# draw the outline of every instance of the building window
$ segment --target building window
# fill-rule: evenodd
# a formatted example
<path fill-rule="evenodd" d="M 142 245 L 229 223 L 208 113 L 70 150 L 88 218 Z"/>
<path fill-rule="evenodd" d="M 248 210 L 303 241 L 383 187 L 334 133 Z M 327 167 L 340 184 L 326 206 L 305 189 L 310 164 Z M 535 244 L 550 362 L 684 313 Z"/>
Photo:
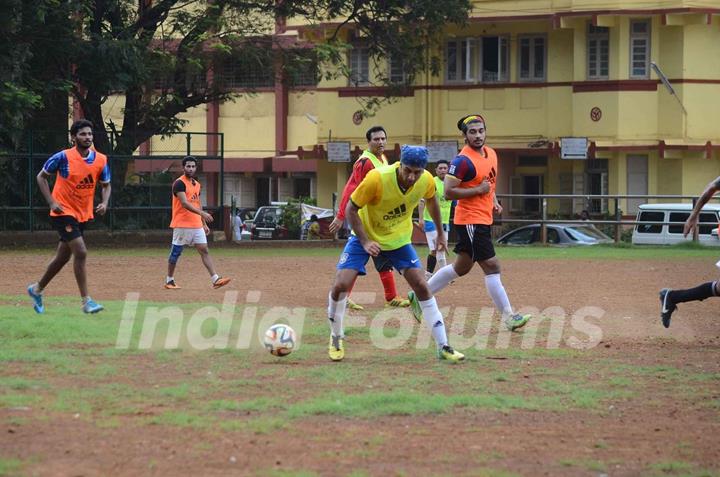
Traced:
<path fill-rule="evenodd" d="M 508 82 L 508 60 L 509 56 L 508 41 L 508 37 L 497 36 L 495 37 L 484 37 L 481 39 L 482 45 L 481 50 L 481 65 L 482 75 L 481 77 L 483 82 Z"/>
<path fill-rule="evenodd" d="M 608 79 L 609 75 L 609 28 L 605 27 L 597 27 L 590 24 L 588 26 L 587 44 L 588 66 L 588 79 Z"/>
<path fill-rule="evenodd" d="M 275 83 L 275 77 L 272 59 L 270 56 L 259 55 L 254 57 L 234 57 L 225 62 L 221 71 L 222 84 L 227 88 L 248 88 L 273 87 Z"/>
<path fill-rule="evenodd" d="M 316 52 L 309 49 L 297 49 L 291 51 L 284 59 L 284 72 L 288 84 L 292 86 L 317 86 L 319 80 L 320 74 Z"/>
<path fill-rule="evenodd" d="M 349 56 L 349 64 L 350 74 L 349 81 L 351 86 L 365 86 L 369 85 L 369 51 L 367 47 L 355 45 L 350 51 Z"/>
<path fill-rule="evenodd" d="M 397 57 L 390 56 L 388 59 L 389 78 L 389 82 L 395 84 L 404 84 L 408 82 L 408 76 L 404 69 L 404 63 L 402 59 Z"/>
<path fill-rule="evenodd" d="M 468 40 L 452 40 L 447 42 L 446 55 L 446 79 L 451 82 L 456 81 L 468 81 L 468 63 L 469 61 Z"/>
<path fill-rule="evenodd" d="M 650 20 L 631 20 L 630 25 L 630 78 L 639 79 L 644 79 L 649 78 L 650 46 Z"/>
<path fill-rule="evenodd" d="M 483 82 L 508 82 L 509 42 L 506 36 L 492 36 L 474 39 L 469 38 L 465 39 L 448 41 L 446 51 L 446 79 L 450 82 L 470 82 L 479 79 Z"/>
<path fill-rule="evenodd" d="M 518 42 L 519 70 L 518 77 L 519 81 L 544 81 L 546 77 L 546 38 L 543 36 L 520 36 Z"/>

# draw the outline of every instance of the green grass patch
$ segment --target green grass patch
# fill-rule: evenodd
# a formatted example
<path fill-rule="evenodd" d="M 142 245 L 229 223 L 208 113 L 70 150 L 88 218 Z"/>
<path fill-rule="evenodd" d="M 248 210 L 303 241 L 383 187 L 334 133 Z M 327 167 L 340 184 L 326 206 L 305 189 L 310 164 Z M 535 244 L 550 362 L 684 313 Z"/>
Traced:
<path fill-rule="evenodd" d="M 464 407 L 500 410 L 517 409 L 540 409 L 553 404 L 551 400 L 544 397 L 525 398 L 518 396 L 496 394 L 452 395 L 447 396 L 428 393 L 421 393 L 410 390 L 399 390 L 387 392 L 373 392 L 357 394 L 348 394 L 333 392 L 325 396 L 313 398 L 289 406 L 287 411 L 288 417 L 295 418 L 316 415 L 334 415 L 367 418 L 378 416 L 391 415 L 438 414 Z"/>
<path fill-rule="evenodd" d="M 717 471 L 713 471 L 706 469 L 700 469 L 695 464 L 682 461 L 662 461 L 649 465 L 649 475 L 654 476 L 673 476 L 696 477 L 713 477 L 718 475 Z"/>
<path fill-rule="evenodd" d="M 18 471 L 22 468 L 23 462 L 19 460 L 15 459 L 0 458 L 0 477 L 8 477 L 16 475 L 20 475 Z"/>

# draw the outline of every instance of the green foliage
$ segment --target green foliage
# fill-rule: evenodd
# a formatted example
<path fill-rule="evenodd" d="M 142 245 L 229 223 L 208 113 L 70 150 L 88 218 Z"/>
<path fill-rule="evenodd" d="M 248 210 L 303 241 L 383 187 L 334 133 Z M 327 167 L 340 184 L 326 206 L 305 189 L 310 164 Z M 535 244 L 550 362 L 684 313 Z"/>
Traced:
<path fill-rule="evenodd" d="M 281 222 L 288 230 L 288 237 L 291 239 L 297 239 L 300 237 L 300 233 L 302 222 L 302 217 L 301 204 L 316 205 L 316 199 L 309 197 L 301 197 L 296 199 L 294 198 L 290 199 L 287 204 L 281 206 Z"/>
<path fill-rule="evenodd" d="M 390 87 L 385 98 L 365 98 L 366 115 L 390 100 L 421 71 L 440 72 L 439 49 L 425 47 L 440 44 L 440 34 L 448 24 L 463 25 L 470 9 L 470 0 L 448 0 L 440 3 L 423 0 L 371 0 L 360 2 L 348 0 L 301 0 L 289 2 L 246 2 L 233 0 L 140 2 L 125 0 L 68 3 L 57 0 L 7 0 L 0 8 L 0 143 L 13 143 L 12 136 L 22 129 L 24 120 L 58 92 L 70 93 L 97 128 L 95 140 L 97 148 L 105 153 L 130 154 L 149 137 L 177 132 L 186 122 L 178 116 L 190 109 L 207 103 L 231 100 L 241 91 L 275 84 L 274 64 L 281 64 L 280 79 L 292 86 L 316 85 L 318 79 L 350 74 L 344 60 L 353 35 L 358 32 L 376 61 L 392 57 L 402 62 L 407 84 Z M 296 18 L 308 24 L 312 47 L 273 36 L 277 18 Z M 102 105 L 115 93 L 125 97 L 122 120 L 117 124 L 106 117 Z M 374 62 L 379 86 L 391 85 L 382 61 Z M 221 71 L 209 82 L 208 70 Z M 328 33 L 320 25 L 335 25 Z"/>

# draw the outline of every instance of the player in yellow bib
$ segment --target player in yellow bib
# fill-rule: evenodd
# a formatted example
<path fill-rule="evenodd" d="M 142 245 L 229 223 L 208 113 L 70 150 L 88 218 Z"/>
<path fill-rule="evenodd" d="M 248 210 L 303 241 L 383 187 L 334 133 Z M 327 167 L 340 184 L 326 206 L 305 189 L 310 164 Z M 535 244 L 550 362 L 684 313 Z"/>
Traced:
<path fill-rule="evenodd" d="M 444 251 L 447 247 L 446 235 L 442 231 L 440 209 L 436 198 L 435 183 L 430 173 L 426 171 L 428 153 L 425 147 L 404 145 L 402 149 L 400 163 L 371 170 L 352 195 L 345 210 L 354 234 L 348 241 L 338 263 L 335 281 L 329 295 L 328 317 L 330 322 L 331 334 L 328 351 L 331 361 L 341 361 L 344 356 L 344 338 L 343 319 L 346 306 L 347 292 L 358 275 L 366 275 L 365 265 L 370 256 L 377 257 L 388 262 L 403 275 L 417 298 L 415 306 L 421 307 L 424 319 L 438 345 L 438 358 L 455 362 L 463 360 L 465 356 L 449 347 L 443 317 L 427 285 L 420 260 L 411 244 L 412 224 L 412 214 L 421 199 L 425 199 L 427 207 L 438 229 L 437 248 Z"/>

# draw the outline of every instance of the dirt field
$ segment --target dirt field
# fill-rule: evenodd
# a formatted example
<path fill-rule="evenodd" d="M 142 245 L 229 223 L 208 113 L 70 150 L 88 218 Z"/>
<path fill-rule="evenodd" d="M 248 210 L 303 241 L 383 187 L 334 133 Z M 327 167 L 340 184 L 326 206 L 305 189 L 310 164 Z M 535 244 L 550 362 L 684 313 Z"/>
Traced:
<path fill-rule="evenodd" d="M 103 425 L 102 412 L 94 408 L 81 416 L 49 407 L 0 406 L 0 458 L 19 460 L 19 466 L 6 465 L 7 475 L 261 475 L 303 472 L 307 475 L 561 475 L 719 475 L 720 469 L 720 317 L 717 300 L 681 305 L 668 331 L 659 322 L 658 290 L 664 286 L 686 287 L 717 278 L 713 260 L 503 260 L 503 282 L 515 308 L 538 310 L 548 317 L 562 309 L 568 317 L 588 306 L 601 311 L 601 316 L 587 319 L 602 332 L 587 350 L 570 349 L 568 337 L 587 341 L 587 335 L 566 325 L 560 350 L 545 350 L 546 328 L 531 351 L 521 349 L 521 336 L 513 337 L 508 350 L 494 349 L 496 333 L 491 334 L 488 346 L 459 366 L 445 366 L 429 359 L 429 352 L 406 348 L 389 352 L 386 364 L 362 332 L 348 338 L 348 360 L 330 364 L 324 351 L 325 337 L 312 335 L 306 339 L 311 351 L 301 360 L 281 362 L 251 353 L 247 363 L 233 370 L 230 355 L 184 353 L 170 365 L 152 353 L 133 354 L 119 359 L 111 376 L 53 373 L 41 364 L 4 362 L 0 377 L 45 379 L 50 386 L 37 391 L 44 404 L 61 388 L 85 389 L 119 383 L 150 392 L 153 387 L 193 381 L 221 364 L 223 378 L 257 383 L 269 378 L 277 387 L 262 394 L 298 402 L 311 395 L 308 386 L 354 393 L 394 392 L 394 380 L 432 395 L 466 392 L 509 395 L 533 401 L 561 391 L 562 386 L 612 390 L 586 406 L 552 407 L 455 406 L 445 412 L 402 415 L 304 415 L 285 425 L 267 420 L 267 430 L 150 422 L 146 418 L 196 405 L 186 399 L 150 400 L 125 412 L 112 413 L 112 425 Z M 240 291 L 241 301 L 248 291 L 260 291 L 260 306 L 311 307 L 315 324 L 322 327 L 325 299 L 334 274 L 335 257 L 240 258 L 225 256 L 215 258 L 220 273 L 234 278 L 229 289 Z M 183 290 L 163 290 L 166 260 L 159 256 L 122 257 L 89 253 L 91 295 L 98 301 L 123 299 L 128 291 L 140 292 L 140 300 L 174 303 L 221 302 L 223 291 L 213 290 L 196 254 L 186 250 L 175 276 Z M 0 291 L 7 305 L 28 306 L 22 299 L 25 285 L 41 274 L 49 255 L 1 254 Z M 480 272 L 476 270 L 437 295 L 440 306 L 463 305 L 473 310 L 491 306 Z M 383 306 L 378 274 L 372 271 L 358 281 L 354 293 L 367 299 L 377 292 L 376 302 L 354 317 L 371 316 Z M 47 289 L 49 303 L 55 295 L 75 295 L 73 272 L 68 266 Z M 235 411 L 213 414 L 220 420 L 269 419 L 274 407 Z M 252 399 L 254 392 L 250 386 L 219 386 L 212 399 Z M 313 379 L 344 366 L 347 374 Z M 277 403 L 277 408 L 292 413 L 292 403 Z M 398 276 L 398 290 L 404 294 L 408 288 Z"/>

